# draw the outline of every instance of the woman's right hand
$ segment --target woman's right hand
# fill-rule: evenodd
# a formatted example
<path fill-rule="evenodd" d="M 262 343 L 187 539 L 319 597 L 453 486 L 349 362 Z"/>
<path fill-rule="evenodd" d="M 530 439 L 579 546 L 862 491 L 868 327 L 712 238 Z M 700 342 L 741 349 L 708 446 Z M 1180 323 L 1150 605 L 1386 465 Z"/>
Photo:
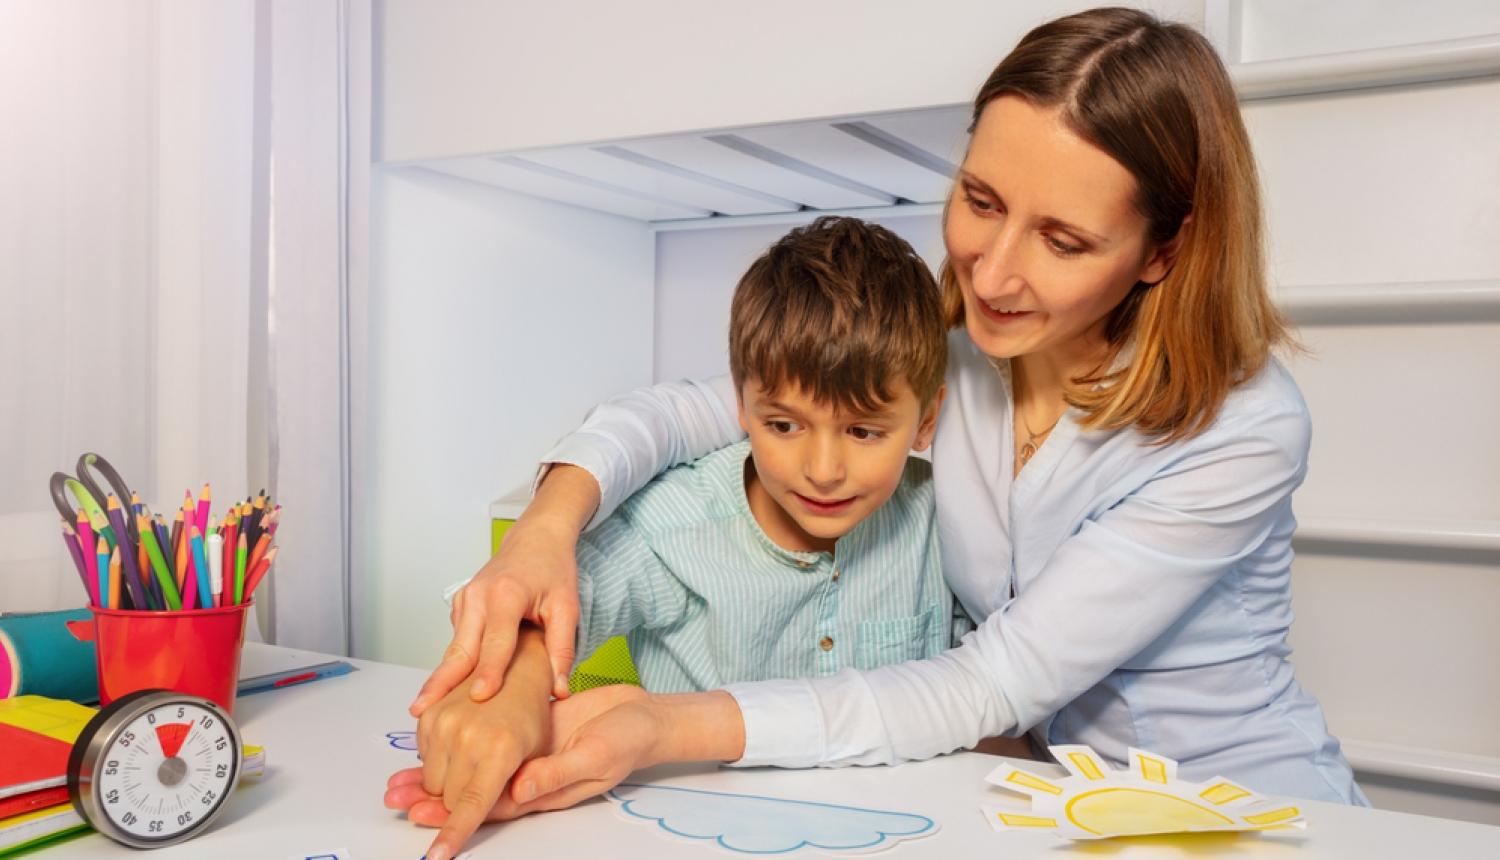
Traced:
<path fill-rule="evenodd" d="M 455 634 L 443 657 L 409 709 L 414 718 L 473 674 L 470 696 L 476 701 L 485 701 L 496 693 L 514 652 L 521 623 L 527 620 L 541 626 L 553 676 L 553 695 L 561 699 L 568 696 L 568 676 L 572 667 L 578 613 L 576 550 L 577 538 L 599 504 L 599 484 L 585 469 L 558 464 L 551 469 L 529 506 L 506 534 L 500 549 L 471 581 L 454 596 L 451 615 Z"/>
<path fill-rule="evenodd" d="M 745 740 L 743 717 L 733 696 L 721 690 L 681 694 L 650 694 L 638 687 L 622 684 L 587 690 L 570 699 L 552 703 L 552 742 L 550 755 L 527 761 L 513 776 L 507 798 L 502 798 L 506 817 L 569 807 L 610 789 L 635 770 L 672 761 L 735 761 L 743 756 Z"/>

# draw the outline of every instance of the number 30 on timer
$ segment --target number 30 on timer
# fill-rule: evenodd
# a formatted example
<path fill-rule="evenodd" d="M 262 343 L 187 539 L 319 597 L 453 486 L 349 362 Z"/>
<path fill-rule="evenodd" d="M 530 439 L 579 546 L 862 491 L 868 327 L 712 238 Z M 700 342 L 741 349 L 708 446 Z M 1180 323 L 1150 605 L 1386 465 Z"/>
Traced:
<path fill-rule="evenodd" d="M 211 701 L 199 697 L 162 690 L 146 690 L 121 697 L 102 710 L 82 732 L 69 758 L 68 785 L 75 806 L 94 828 L 117 841 L 137 848 L 156 848 L 185 841 L 203 830 L 222 812 L 240 774 L 242 747 L 237 727 L 226 711 Z"/>

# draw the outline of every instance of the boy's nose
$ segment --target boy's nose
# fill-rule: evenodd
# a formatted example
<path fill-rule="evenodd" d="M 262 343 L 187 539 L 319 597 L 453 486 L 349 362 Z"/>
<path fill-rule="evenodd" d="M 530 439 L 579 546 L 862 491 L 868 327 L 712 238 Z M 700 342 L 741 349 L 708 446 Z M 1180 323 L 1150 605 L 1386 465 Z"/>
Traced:
<path fill-rule="evenodd" d="M 812 443 L 807 457 L 804 471 L 807 478 L 816 488 L 833 488 L 844 480 L 844 466 L 836 444 L 820 441 Z"/>

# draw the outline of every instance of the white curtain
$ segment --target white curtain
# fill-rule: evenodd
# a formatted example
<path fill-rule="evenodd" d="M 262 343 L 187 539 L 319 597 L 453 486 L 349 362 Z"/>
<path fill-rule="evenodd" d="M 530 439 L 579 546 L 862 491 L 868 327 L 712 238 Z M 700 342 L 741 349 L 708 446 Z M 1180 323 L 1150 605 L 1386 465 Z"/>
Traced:
<path fill-rule="evenodd" d="M 0 0 L 0 607 L 0 612 L 79 606 L 85 597 L 59 535 L 46 480 L 88 450 L 107 456 L 153 509 L 171 511 L 185 490 L 213 484 L 217 511 L 232 498 L 268 488 L 285 507 L 275 587 L 261 602 L 262 621 L 285 644 L 347 654 L 358 475 L 354 473 L 360 425 L 370 80 L 369 3 L 357 0 Z"/>
<path fill-rule="evenodd" d="M 279 535 L 283 560 L 270 596 L 268 633 L 275 643 L 330 653 L 352 653 L 350 613 L 354 592 L 356 506 L 361 482 L 354 464 L 362 462 L 364 311 L 369 173 L 370 83 L 370 19 L 368 2 L 277 0 L 271 5 L 271 117 L 267 388 L 270 492 L 289 510 Z"/>

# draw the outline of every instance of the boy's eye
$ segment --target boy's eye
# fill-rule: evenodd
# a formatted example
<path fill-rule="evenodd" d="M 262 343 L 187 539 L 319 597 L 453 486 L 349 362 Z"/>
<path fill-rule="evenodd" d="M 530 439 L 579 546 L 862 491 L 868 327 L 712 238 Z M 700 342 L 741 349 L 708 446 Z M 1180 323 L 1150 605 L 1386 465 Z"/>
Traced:
<path fill-rule="evenodd" d="M 764 425 L 775 433 L 783 435 L 789 434 L 795 431 L 799 427 L 795 423 L 787 421 L 771 421 L 767 421 Z"/>
<path fill-rule="evenodd" d="M 857 426 L 850 428 L 849 432 L 855 439 L 863 441 L 881 438 L 884 434 L 880 431 L 872 428 L 862 427 Z"/>

